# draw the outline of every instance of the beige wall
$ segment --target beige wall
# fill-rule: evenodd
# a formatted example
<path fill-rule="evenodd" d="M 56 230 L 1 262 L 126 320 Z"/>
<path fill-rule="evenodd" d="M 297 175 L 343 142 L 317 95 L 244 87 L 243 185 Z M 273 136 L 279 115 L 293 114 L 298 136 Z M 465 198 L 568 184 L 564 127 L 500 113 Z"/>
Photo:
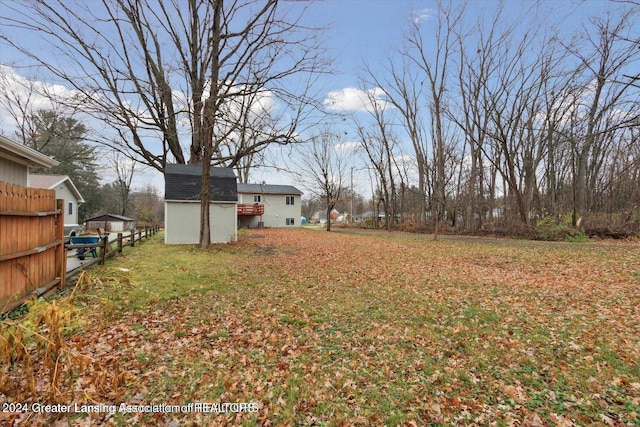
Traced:
<path fill-rule="evenodd" d="M 102 228 L 109 232 L 121 232 L 125 231 L 125 225 L 123 221 L 109 221 L 105 223 L 105 221 L 90 221 L 86 223 L 86 231 L 94 232 L 98 229 Z"/>
<path fill-rule="evenodd" d="M 26 187 L 28 184 L 28 166 L 17 163 L 5 158 L 0 157 L 0 181 L 3 181 L 7 183 L 20 185 Z"/>
<path fill-rule="evenodd" d="M 165 201 L 165 243 L 170 244 L 197 244 L 199 241 L 200 225 L 200 202 L 187 202 Z M 237 240 L 237 208 L 235 203 L 210 203 L 211 243 L 224 243 Z"/>

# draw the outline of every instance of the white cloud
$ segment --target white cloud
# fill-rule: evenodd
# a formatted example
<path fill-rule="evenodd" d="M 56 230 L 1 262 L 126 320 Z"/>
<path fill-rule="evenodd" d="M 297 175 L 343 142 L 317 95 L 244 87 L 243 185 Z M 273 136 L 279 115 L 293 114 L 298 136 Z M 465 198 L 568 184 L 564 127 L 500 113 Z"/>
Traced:
<path fill-rule="evenodd" d="M 77 92 L 68 89 L 60 85 L 50 84 L 39 81 L 31 81 L 17 74 L 12 67 L 6 65 L 0 64 L 0 89 L 4 94 L 4 96 L 11 98 L 14 102 L 19 101 L 25 104 L 28 102 L 34 110 L 43 109 L 50 109 L 54 107 L 51 98 L 70 99 L 77 95 Z"/>
<path fill-rule="evenodd" d="M 383 109 L 389 106 L 387 101 L 383 99 L 384 91 L 378 87 L 365 90 L 349 87 L 338 90 L 329 92 L 323 102 L 325 106 L 334 111 L 372 111 L 374 106 L 374 102 Z"/>
<path fill-rule="evenodd" d="M 429 8 L 425 8 L 425 9 L 416 10 L 411 13 L 412 20 L 415 24 L 419 24 L 423 21 L 428 19 L 435 15 L 435 11 L 434 10 Z"/>
<path fill-rule="evenodd" d="M 56 100 L 67 101 L 80 97 L 78 92 L 57 84 L 53 84 L 37 80 L 31 80 L 20 75 L 11 66 L 0 64 L 0 93 L 2 98 L 0 104 L 0 132 L 10 135 L 23 120 L 23 114 L 29 115 L 39 110 L 59 110 L 64 107 Z"/>
<path fill-rule="evenodd" d="M 335 151 L 342 152 L 353 152 L 357 150 L 359 148 L 360 144 L 359 142 L 341 142 L 343 143 L 339 143 L 334 146 Z"/>

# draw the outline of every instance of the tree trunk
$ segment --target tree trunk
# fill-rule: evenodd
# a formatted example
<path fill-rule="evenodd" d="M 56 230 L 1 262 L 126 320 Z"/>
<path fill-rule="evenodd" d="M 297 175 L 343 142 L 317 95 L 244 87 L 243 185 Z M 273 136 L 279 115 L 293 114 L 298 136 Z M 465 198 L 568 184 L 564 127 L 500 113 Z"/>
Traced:
<path fill-rule="evenodd" d="M 209 98 L 205 101 L 204 110 L 204 123 L 205 121 L 204 133 L 202 167 L 201 192 L 200 197 L 201 202 L 200 247 L 204 249 L 208 247 L 211 243 L 210 224 L 210 193 L 209 189 L 210 177 L 211 160 L 213 153 L 213 142 L 215 135 L 216 116 L 218 111 L 220 84 L 219 80 L 220 66 L 221 34 L 221 20 L 223 0 L 215 0 L 214 11 L 214 17 L 212 33 L 212 49 L 213 55 L 211 63 L 211 87 Z"/>

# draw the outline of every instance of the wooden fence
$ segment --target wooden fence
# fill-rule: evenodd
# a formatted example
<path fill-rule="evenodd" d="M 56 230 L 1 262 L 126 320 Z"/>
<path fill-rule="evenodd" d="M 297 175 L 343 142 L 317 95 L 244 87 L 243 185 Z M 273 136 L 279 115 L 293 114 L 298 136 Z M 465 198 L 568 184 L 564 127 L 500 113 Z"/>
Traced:
<path fill-rule="evenodd" d="M 17 306 L 33 293 L 41 294 L 56 286 L 64 286 L 66 277 L 66 256 L 64 248 L 64 200 L 56 200 L 54 190 L 28 188 L 17 185 L 0 182 L 0 312 L 6 312 Z"/>
<path fill-rule="evenodd" d="M 85 256 L 90 256 L 90 249 L 100 249 L 100 255 L 96 258 L 90 258 L 85 261 L 78 267 L 72 270 L 66 272 L 66 277 L 68 279 L 96 263 L 104 264 L 107 257 L 110 257 L 122 252 L 123 248 L 127 246 L 135 247 L 135 242 L 155 235 L 159 230 L 158 225 L 146 226 L 131 232 L 113 234 L 113 233 L 103 236 L 99 242 L 95 244 L 68 244 L 64 246 L 68 249 L 86 249 Z"/>

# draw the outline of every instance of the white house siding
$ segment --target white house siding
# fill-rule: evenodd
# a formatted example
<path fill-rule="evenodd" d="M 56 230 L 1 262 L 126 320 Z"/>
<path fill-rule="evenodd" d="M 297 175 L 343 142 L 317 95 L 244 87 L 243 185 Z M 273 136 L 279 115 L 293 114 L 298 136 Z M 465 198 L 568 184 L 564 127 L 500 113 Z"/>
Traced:
<path fill-rule="evenodd" d="M 26 165 L 20 164 L 8 159 L 0 157 L 0 181 L 3 181 L 7 183 L 20 185 L 25 187 L 28 186 L 28 166 Z"/>
<path fill-rule="evenodd" d="M 197 244 L 199 241 L 200 229 L 200 202 L 176 201 L 165 201 L 165 243 L 170 244 Z M 237 240 L 237 212 L 236 203 L 228 202 L 212 202 L 210 205 L 210 217 L 211 231 L 210 235 L 212 243 L 224 243 Z"/>
<path fill-rule="evenodd" d="M 54 189 L 56 193 L 56 199 L 64 199 L 64 225 L 67 226 L 77 225 L 78 202 L 75 196 L 67 186 L 66 181 L 56 186 Z M 68 209 L 71 203 L 71 211 Z"/>
<path fill-rule="evenodd" d="M 264 205 L 264 215 L 261 217 L 265 227 L 280 228 L 293 227 L 297 227 L 301 225 L 301 195 L 273 194 L 261 194 L 261 201 Z M 254 194 L 242 194 L 243 203 L 252 203 Z M 248 227 L 256 227 L 260 217 L 253 217 Z M 286 205 L 286 197 L 293 197 L 294 202 L 293 205 Z M 293 224 L 287 224 L 287 218 L 293 221 Z"/>

